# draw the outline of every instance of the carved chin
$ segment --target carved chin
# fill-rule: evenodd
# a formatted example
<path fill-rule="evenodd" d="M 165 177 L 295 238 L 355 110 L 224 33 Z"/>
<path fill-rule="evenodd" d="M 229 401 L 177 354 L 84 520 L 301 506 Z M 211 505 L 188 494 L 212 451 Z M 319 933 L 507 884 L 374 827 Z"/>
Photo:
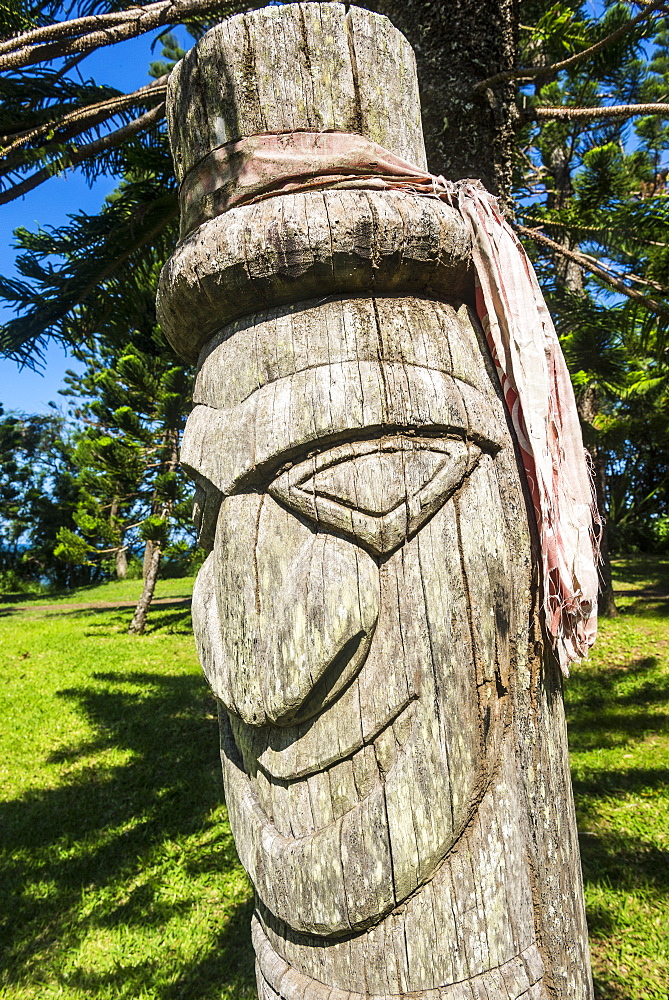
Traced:
<path fill-rule="evenodd" d="M 460 803 L 454 816 L 448 788 L 448 763 L 425 731 L 431 729 L 421 702 L 412 702 L 376 740 L 323 770 L 292 782 L 278 782 L 262 772 L 244 744 L 247 727 L 234 717 L 222 722 L 222 753 L 228 810 L 240 857 L 263 904 L 274 917 L 286 922 L 293 930 L 334 938 L 374 925 L 432 877 L 466 826 L 490 779 L 484 765 L 469 773 L 468 801 Z M 389 768 L 386 774 L 377 766 L 364 775 L 368 756 L 384 758 Z M 323 816 L 329 811 L 331 820 L 314 830 L 315 815 Z M 284 811 L 278 819 L 267 812 L 277 804 Z M 403 746 L 397 743 L 396 733 L 407 733 Z M 347 797 L 356 801 L 347 809 L 343 802 Z M 332 819 L 333 809 L 346 811 Z M 373 785 L 367 791 L 363 781 Z"/>

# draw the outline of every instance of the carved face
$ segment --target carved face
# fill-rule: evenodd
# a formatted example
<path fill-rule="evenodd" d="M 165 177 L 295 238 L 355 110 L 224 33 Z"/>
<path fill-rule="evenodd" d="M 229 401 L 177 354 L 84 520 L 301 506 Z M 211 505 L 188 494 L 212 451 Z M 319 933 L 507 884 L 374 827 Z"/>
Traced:
<path fill-rule="evenodd" d="M 494 772 L 509 710 L 508 677 L 513 621 L 508 620 L 513 562 L 497 470 L 514 457 L 502 407 L 468 312 L 426 300 L 332 301 L 237 328 L 211 350 L 202 367 L 182 455 L 203 488 L 200 505 L 203 538 L 213 547 L 197 579 L 192 611 L 203 670 L 222 707 L 227 801 L 238 850 L 267 912 L 297 930 L 333 938 L 374 924 L 432 877 L 467 825 Z"/>

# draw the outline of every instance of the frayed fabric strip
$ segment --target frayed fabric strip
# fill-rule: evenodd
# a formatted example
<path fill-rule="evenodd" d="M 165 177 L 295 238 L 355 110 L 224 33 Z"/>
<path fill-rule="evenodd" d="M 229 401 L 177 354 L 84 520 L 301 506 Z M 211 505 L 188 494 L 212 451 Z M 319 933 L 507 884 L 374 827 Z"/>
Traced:
<path fill-rule="evenodd" d="M 480 188 L 464 182 L 457 185 L 457 205 L 472 235 L 477 286 L 476 309 L 484 329 L 517 437 L 537 522 L 541 548 L 546 626 L 554 641 L 564 674 L 568 674 L 569 663 L 586 656 L 597 635 L 598 553 L 597 539 L 600 525 L 572 385 L 555 329 L 531 264 L 513 230 L 503 218 L 493 197 Z"/>
<path fill-rule="evenodd" d="M 541 551 L 545 623 L 565 675 L 570 663 L 584 657 L 596 639 L 597 619 L 599 517 L 597 513 L 573 390 L 558 338 L 533 269 L 521 243 L 499 210 L 496 199 L 477 181 L 451 182 L 423 171 L 363 136 L 343 132 L 295 132 L 258 135 L 213 150 L 184 178 L 180 191 L 183 236 L 231 208 L 287 193 L 337 188 L 398 189 L 444 201 L 457 209 L 470 231 L 476 282 L 476 309 L 498 372 L 506 404 L 515 430 L 538 528 Z"/>

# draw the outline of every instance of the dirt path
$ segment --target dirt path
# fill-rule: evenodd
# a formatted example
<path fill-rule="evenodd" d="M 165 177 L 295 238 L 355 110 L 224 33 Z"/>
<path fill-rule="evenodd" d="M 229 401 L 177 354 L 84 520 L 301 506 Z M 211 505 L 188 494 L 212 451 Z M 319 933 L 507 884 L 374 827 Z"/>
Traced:
<path fill-rule="evenodd" d="M 56 604 L 0 604 L 0 614 L 4 612 L 17 612 L 30 611 L 53 612 L 65 610 L 69 611 L 76 610 L 94 610 L 131 609 L 136 607 L 137 600 L 132 601 L 95 601 L 83 603 L 71 603 L 63 601 Z M 166 597 L 162 598 L 154 598 L 151 603 L 151 607 L 158 606 L 187 607 L 191 602 L 191 597 Z"/>

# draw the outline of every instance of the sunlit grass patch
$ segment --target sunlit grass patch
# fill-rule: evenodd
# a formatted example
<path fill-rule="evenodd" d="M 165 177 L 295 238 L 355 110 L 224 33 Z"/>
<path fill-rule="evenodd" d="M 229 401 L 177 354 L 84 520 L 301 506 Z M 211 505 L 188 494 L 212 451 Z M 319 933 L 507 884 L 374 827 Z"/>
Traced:
<path fill-rule="evenodd" d="M 569 723 L 569 736 L 597 996 L 607 1000 L 665 1000 L 669 994 L 669 737 L 669 604 L 667 598 L 669 561 L 637 557 L 619 561 L 615 567 L 616 588 L 627 593 L 619 598 L 620 618 L 600 621 L 600 636 L 590 660 L 577 667 L 565 685 Z M 629 591 L 643 591 L 638 599 Z"/>
<path fill-rule="evenodd" d="M 146 636 L 132 638 L 125 633 L 127 612 L 73 612 L 46 617 L 6 616 L 0 623 L 3 639 L 0 709 L 3 714 L 1 768 L 0 836 L 3 846 L 0 929 L 3 945 L 0 997 L 7 998 L 116 998 L 166 1000 L 187 997 L 245 1000 L 255 996 L 249 929 L 252 891 L 236 857 L 223 802 L 214 704 L 201 677 L 192 640 L 189 611 L 154 608 Z"/>

